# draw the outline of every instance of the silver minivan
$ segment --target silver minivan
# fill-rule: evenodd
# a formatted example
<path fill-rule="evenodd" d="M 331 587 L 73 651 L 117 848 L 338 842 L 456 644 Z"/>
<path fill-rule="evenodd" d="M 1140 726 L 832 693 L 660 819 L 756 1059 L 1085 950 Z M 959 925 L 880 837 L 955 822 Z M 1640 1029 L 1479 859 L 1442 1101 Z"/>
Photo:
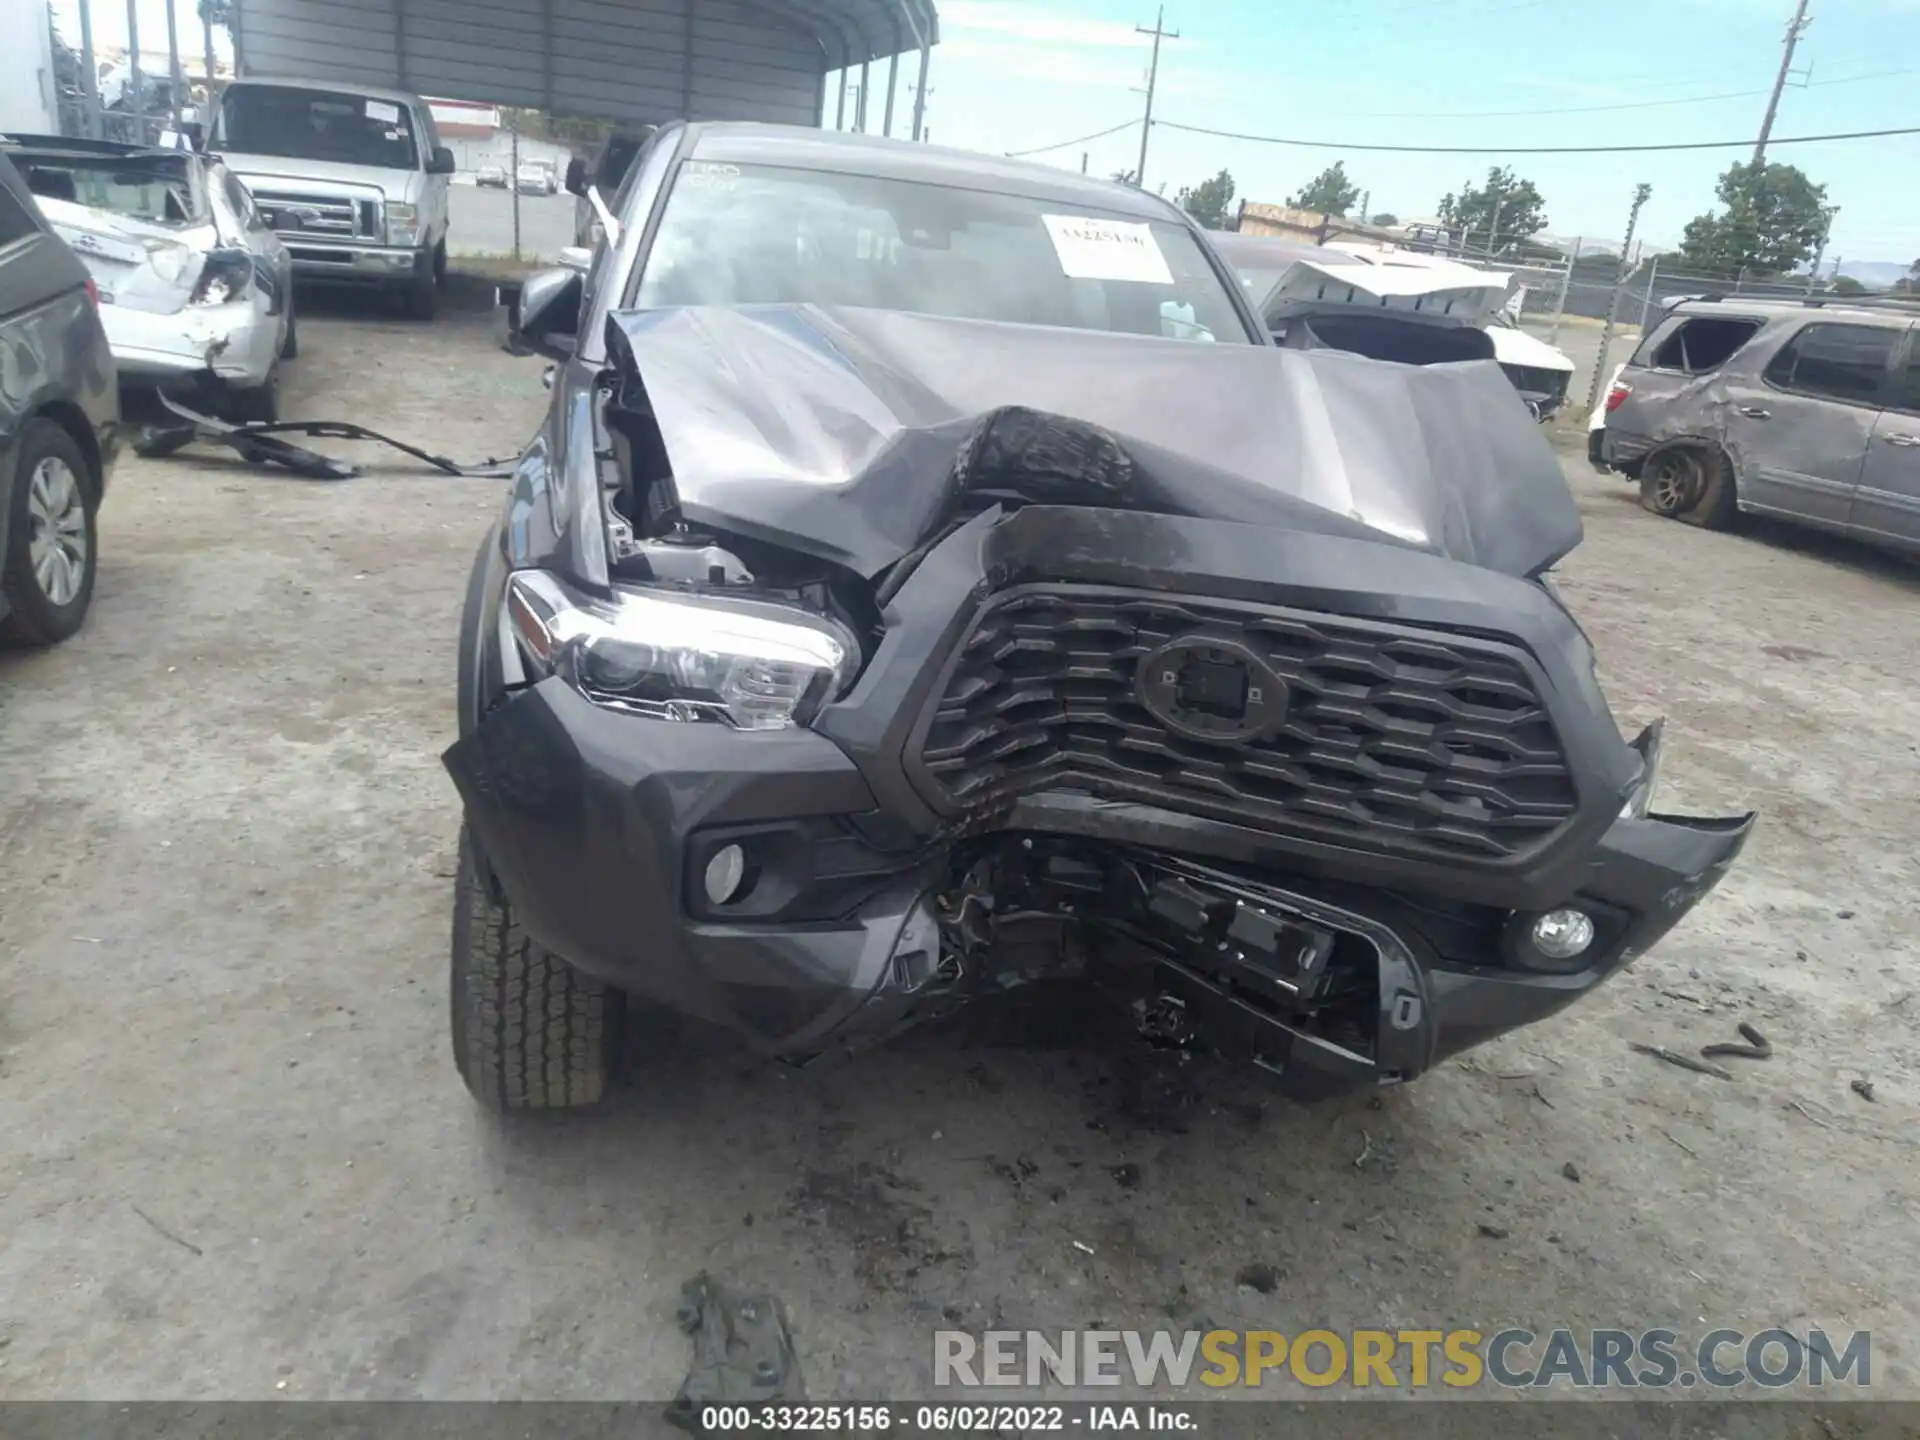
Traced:
<path fill-rule="evenodd" d="M 1895 548 L 1920 551 L 1920 302 L 1899 300 L 1760 300 L 1702 298 L 1678 303 L 1641 344 L 1608 391 L 1601 457 L 1606 465 L 1639 481 L 1643 506 L 1655 513 L 1717 529 L 1744 512 L 1779 517 Z"/>

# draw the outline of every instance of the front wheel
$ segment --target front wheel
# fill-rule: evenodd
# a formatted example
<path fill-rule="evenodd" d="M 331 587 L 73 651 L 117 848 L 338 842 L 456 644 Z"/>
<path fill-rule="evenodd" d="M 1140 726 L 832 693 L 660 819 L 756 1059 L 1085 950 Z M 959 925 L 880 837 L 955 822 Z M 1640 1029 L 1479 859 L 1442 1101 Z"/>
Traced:
<path fill-rule="evenodd" d="M 6 599 L 5 616 L 0 621 L 0 644 L 43 646 L 63 641 L 81 629 L 93 593 L 97 561 L 96 516 L 90 496 L 98 494 L 98 480 L 80 446 L 60 424 L 38 417 L 20 430 L 15 471 L 4 497 L 10 508 L 6 547 L 0 555 L 0 591 Z"/>
<path fill-rule="evenodd" d="M 618 990 L 578 970 L 528 936 L 480 868 L 472 838 L 463 825 L 455 884 L 450 981 L 451 1038 L 456 1065 L 467 1088 L 481 1104 L 495 1111 L 552 1110 L 591 1106 L 606 1097 L 615 1069 L 625 999 Z"/>
<path fill-rule="evenodd" d="M 407 318 L 420 321 L 432 321 L 437 313 L 438 288 L 431 259 L 418 266 L 401 294 L 402 308 Z"/>

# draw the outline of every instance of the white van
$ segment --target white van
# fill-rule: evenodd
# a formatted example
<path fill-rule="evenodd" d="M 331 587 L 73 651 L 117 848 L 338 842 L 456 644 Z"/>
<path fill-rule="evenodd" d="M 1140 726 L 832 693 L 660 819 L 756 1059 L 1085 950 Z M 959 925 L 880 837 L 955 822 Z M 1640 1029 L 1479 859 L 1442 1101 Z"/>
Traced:
<path fill-rule="evenodd" d="M 405 91 L 326 81 L 251 76 L 228 84 L 206 129 L 206 145 L 243 179 L 268 225 L 278 232 L 291 254 L 295 277 L 375 285 L 399 295 L 410 317 L 432 319 L 446 262 L 449 178 L 456 167 L 452 152 L 441 145 L 427 102 Z"/>

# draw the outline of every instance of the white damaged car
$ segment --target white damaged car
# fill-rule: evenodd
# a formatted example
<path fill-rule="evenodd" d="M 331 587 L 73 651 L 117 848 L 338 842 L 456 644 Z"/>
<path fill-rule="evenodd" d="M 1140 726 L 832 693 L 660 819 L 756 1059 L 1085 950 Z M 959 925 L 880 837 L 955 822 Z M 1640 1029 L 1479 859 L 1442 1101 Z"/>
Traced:
<path fill-rule="evenodd" d="M 1519 298 L 1514 274 L 1468 267 L 1445 257 L 1367 247 L 1316 246 L 1282 238 L 1234 233 L 1213 233 L 1208 239 L 1237 274 L 1278 342 L 1296 348 L 1328 346 L 1404 363 L 1422 364 L 1493 358 L 1537 420 L 1548 420 L 1565 402 L 1575 365 L 1562 351 L 1520 329 L 1514 318 Z"/>
<path fill-rule="evenodd" d="M 290 260 L 278 236 L 264 222 L 243 183 L 218 160 L 187 150 L 146 148 L 86 139 L 6 135 L 0 142 L 26 180 L 49 224 L 84 262 L 98 290 L 101 316 L 121 380 L 192 392 L 203 404 L 239 421 L 276 419 L 279 364 L 297 350 Z"/>

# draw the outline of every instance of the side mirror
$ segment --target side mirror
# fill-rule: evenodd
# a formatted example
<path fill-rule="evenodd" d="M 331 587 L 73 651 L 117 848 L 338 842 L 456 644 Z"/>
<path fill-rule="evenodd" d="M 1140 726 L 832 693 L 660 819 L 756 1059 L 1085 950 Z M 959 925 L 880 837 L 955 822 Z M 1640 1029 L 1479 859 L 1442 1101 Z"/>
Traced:
<path fill-rule="evenodd" d="M 584 296 L 584 275 L 565 267 L 542 270 L 527 277 L 521 285 L 517 303 L 509 317 L 508 348 L 517 354 L 538 354 L 561 361 L 574 353 Z"/>
<path fill-rule="evenodd" d="M 450 175 L 455 173 L 457 167 L 454 155 L 449 148 L 443 146 L 433 149 L 425 172 L 430 175 Z"/>
<path fill-rule="evenodd" d="M 592 248 L 581 246 L 568 246 L 561 249 L 558 256 L 559 264 L 570 271 L 585 275 L 590 268 L 593 256 Z"/>
<path fill-rule="evenodd" d="M 564 181 L 564 187 L 569 193 L 584 197 L 587 189 L 587 169 L 586 162 L 576 155 L 568 161 Z"/>

